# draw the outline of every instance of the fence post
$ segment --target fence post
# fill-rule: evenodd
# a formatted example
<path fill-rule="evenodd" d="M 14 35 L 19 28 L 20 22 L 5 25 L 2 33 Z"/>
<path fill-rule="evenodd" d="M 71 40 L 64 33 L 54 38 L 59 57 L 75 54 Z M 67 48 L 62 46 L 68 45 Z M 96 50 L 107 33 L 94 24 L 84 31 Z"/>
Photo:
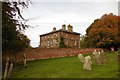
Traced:
<path fill-rule="evenodd" d="M 9 58 L 7 58 L 6 61 L 5 70 L 3 78 L 7 78 L 8 69 L 9 65 Z"/>
<path fill-rule="evenodd" d="M 7 77 L 8 79 L 12 71 L 13 67 L 13 63 L 11 63 L 10 66 Z"/>

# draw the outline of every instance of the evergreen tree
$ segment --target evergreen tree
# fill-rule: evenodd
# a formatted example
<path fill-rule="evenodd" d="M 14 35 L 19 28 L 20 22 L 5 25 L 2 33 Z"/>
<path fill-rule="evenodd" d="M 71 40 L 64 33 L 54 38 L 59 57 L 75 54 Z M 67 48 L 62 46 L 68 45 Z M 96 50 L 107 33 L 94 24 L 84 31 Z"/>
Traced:
<path fill-rule="evenodd" d="M 21 33 L 21 30 L 23 30 L 29 26 L 24 24 L 25 20 L 22 16 L 20 12 L 20 7 L 18 6 L 22 5 L 22 7 L 26 7 L 28 6 L 24 3 L 26 2 L 22 2 L 18 1 L 19 2 L 2 2 L 2 50 L 3 52 L 10 51 L 16 52 L 21 50 L 26 47 L 29 47 L 30 46 L 29 43 L 30 40 L 27 38 L 27 36 Z M 24 22 L 19 21 L 21 18 L 23 21 Z"/>

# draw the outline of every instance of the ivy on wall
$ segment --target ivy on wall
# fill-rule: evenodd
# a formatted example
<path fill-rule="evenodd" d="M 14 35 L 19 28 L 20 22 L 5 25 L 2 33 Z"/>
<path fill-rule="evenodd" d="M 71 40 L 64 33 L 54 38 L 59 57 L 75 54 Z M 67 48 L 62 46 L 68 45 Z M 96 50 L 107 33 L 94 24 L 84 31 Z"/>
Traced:
<path fill-rule="evenodd" d="M 60 39 L 59 48 L 67 48 L 67 47 L 64 42 L 64 39 L 61 35 Z"/>

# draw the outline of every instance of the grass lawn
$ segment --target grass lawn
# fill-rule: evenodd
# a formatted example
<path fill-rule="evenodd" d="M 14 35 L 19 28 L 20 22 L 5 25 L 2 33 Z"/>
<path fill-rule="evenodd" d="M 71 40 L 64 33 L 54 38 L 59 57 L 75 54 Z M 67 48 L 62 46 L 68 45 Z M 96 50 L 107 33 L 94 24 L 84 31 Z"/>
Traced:
<path fill-rule="evenodd" d="M 105 65 L 99 65 L 101 66 L 96 65 L 95 61 L 91 61 L 93 62 L 92 66 L 92 70 L 91 71 L 85 70 L 82 68 L 83 66 L 82 62 L 81 64 L 77 56 L 61 58 L 51 59 L 40 60 L 32 61 L 27 62 L 28 68 L 26 69 L 23 68 L 23 65 L 19 64 L 15 64 L 13 70 L 12 75 L 11 73 L 11 78 L 116 78 L 118 77 L 117 73 L 118 69 L 118 63 L 116 61 L 116 54 L 114 52 L 110 52 L 107 54 L 107 58 L 108 58 Z M 92 54 L 87 54 L 87 55 L 91 55 Z M 86 56 L 86 55 L 85 53 L 84 56 Z"/>

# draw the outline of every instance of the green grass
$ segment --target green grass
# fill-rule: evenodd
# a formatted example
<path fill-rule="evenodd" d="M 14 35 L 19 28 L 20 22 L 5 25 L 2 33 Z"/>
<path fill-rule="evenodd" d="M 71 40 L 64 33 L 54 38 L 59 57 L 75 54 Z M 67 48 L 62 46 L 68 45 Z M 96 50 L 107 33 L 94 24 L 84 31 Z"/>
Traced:
<path fill-rule="evenodd" d="M 116 78 L 118 77 L 117 73 L 118 69 L 118 65 L 116 59 L 116 55 L 113 51 L 112 53 L 108 53 L 107 58 L 108 56 L 108 60 L 107 60 L 105 65 L 96 65 L 95 61 L 93 61 L 92 68 L 92 70 L 91 71 L 85 70 L 82 68 L 83 66 L 82 62 L 81 64 L 77 56 L 61 58 L 51 59 L 40 60 L 32 61 L 27 62 L 28 68 L 26 69 L 25 70 L 21 64 L 15 64 L 14 67 L 13 71 L 11 75 L 11 78 Z M 90 53 L 89 55 L 91 55 Z"/>

